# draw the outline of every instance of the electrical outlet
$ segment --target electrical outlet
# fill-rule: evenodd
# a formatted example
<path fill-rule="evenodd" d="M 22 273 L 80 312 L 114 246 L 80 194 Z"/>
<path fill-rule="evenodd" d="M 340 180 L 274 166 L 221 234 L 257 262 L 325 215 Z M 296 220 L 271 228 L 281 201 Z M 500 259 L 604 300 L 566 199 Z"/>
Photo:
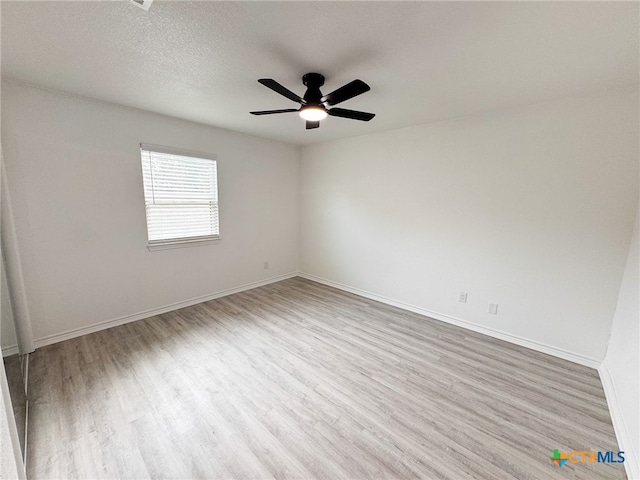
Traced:
<path fill-rule="evenodd" d="M 131 3 L 143 9 L 148 11 L 151 4 L 153 0 L 131 0 Z"/>
<path fill-rule="evenodd" d="M 497 315 L 498 311 L 498 304 L 490 303 L 489 302 L 489 306 L 488 313 L 490 314 Z"/>
<path fill-rule="evenodd" d="M 458 301 L 461 303 L 466 303 L 467 301 L 467 292 L 460 292 Z"/>
<path fill-rule="evenodd" d="M 269 263 L 268 261 L 264 261 L 263 267 L 265 268 L 263 269 L 269 269 Z"/>

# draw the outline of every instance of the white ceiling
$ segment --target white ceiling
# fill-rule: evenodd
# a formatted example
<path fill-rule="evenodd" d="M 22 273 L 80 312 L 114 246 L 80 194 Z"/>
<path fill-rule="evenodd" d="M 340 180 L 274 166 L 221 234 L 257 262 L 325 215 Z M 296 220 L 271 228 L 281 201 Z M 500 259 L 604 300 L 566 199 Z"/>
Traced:
<path fill-rule="evenodd" d="M 126 1 L 1 2 L 1 68 L 4 77 L 31 84 L 296 144 L 307 144 L 464 116 L 480 112 L 618 88 L 638 88 L 638 2 L 210 2 L 154 1 L 148 13 Z M 259 84 L 257 78 L 273 78 L 301 96 L 305 91 L 300 78 L 305 72 L 321 72 L 326 78 L 324 94 L 358 77 L 370 85 L 372 90 L 339 106 L 378 114 L 369 123 L 330 117 L 316 130 L 307 131 L 296 113 L 257 117 L 247 113 L 252 110 L 295 108 L 296 104 Z"/>

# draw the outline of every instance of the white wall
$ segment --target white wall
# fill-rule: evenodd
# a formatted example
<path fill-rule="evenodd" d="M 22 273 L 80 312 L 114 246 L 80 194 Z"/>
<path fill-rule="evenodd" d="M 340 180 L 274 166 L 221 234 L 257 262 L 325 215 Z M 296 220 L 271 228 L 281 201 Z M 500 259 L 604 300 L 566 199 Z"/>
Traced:
<path fill-rule="evenodd" d="M 635 226 L 614 318 L 606 357 L 600 370 L 616 432 L 622 448 L 627 454 L 627 471 L 630 478 L 640 479 L 640 357 L 640 256 L 639 252 L 640 246 L 640 204 Z"/>
<path fill-rule="evenodd" d="M 4 82 L 2 86 L 2 145 L 36 345 L 59 338 L 60 333 L 86 328 L 123 317 L 297 271 L 298 245 L 299 149 L 294 146 L 135 110 Z M 218 244 L 148 252 L 139 147 L 140 142 L 164 145 L 217 154 L 222 242 Z M 263 269 L 264 260 L 270 263 L 268 271 Z"/>
<path fill-rule="evenodd" d="M 301 271 L 316 278 L 381 297 L 452 322 L 456 322 L 595 367 L 604 357 L 632 231 L 638 192 L 638 91 L 631 91 L 564 100 L 304 147 L 301 166 Z M 487 314 L 488 302 L 500 304 L 497 316 Z M 468 292 L 468 303 L 457 303 L 459 291 Z"/>

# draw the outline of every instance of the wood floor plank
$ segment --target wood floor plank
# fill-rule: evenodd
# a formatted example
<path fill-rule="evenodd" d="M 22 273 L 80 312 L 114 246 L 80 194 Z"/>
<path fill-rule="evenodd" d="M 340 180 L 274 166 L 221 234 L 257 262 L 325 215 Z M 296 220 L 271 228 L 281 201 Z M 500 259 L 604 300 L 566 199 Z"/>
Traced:
<path fill-rule="evenodd" d="M 554 449 L 618 451 L 600 379 L 594 370 L 303 279 L 294 278 L 39 349 L 31 357 L 31 399 L 28 470 L 29 478 L 208 479 L 365 479 L 419 478 L 448 479 L 477 478 L 508 479 L 625 478 L 623 465 L 568 464 L 560 468 L 548 460 Z"/>

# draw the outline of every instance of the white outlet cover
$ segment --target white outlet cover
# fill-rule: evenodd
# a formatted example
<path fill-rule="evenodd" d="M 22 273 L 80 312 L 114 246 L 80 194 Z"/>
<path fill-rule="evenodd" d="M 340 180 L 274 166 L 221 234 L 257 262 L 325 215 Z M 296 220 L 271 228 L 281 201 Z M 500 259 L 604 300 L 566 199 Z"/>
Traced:
<path fill-rule="evenodd" d="M 496 304 L 490 303 L 488 313 L 495 315 L 497 315 L 498 309 L 498 304 Z"/>
<path fill-rule="evenodd" d="M 151 4 L 153 0 L 130 0 L 130 2 L 143 9 L 147 11 L 148 11 Z"/>

